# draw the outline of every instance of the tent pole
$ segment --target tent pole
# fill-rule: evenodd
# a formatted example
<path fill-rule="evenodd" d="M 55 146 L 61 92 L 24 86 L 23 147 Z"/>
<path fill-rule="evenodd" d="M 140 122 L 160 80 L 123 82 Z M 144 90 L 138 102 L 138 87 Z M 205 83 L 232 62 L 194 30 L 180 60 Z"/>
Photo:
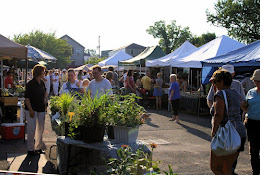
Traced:
<path fill-rule="evenodd" d="M 1 87 L 3 90 L 3 84 L 4 86 L 3 80 L 4 82 L 3 75 L 4 77 L 3 72 L 3 60 L 1 60 Z"/>
<path fill-rule="evenodd" d="M 192 87 L 192 80 L 193 76 L 192 71 L 190 68 L 191 76 L 191 89 Z"/>
<path fill-rule="evenodd" d="M 25 72 L 25 77 L 24 84 L 26 88 L 27 79 L 28 69 L 28 58 L 26 58 L 26 65 L 25 70 L 26 74 Z"/>

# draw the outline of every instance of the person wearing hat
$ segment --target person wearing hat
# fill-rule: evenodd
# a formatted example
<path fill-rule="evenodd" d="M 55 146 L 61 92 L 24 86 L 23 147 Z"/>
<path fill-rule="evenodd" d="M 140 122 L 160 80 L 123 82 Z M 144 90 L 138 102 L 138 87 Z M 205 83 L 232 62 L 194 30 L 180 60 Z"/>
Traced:
<path fill-rule="evenodd" d="M 256 69 L 258 70 L 255 70 L 253 75 L 251 79 L 252 79 L 256 87 L 249 90 L 246 96 L 246 102 L 244 102 L 241 106 L 243 109 L 247 111 L 245 122 L 244 121 L 247 131 L 248 140 L 250 144 L 251 163 L 253 175 L 259 175 L 260 173 L 260 160 L 259 156 L 260 144 L 260 69 Z"/>
<path fill-rule="evenodd" d="M 53 81 L 53 88 L 54 96 L 57 96 L 58 95 L 59 81 L 59 72 L 56 70 L 54 75 L 52 79 Z"/>
<path fill-rule="evenodd" d="M 240 97 L 241 101 L 245 101 L 245 95 L 242 84 L 238 80 L 232 79 L 232 81 L 231 88 L 235 89 L 240 95 Z M 207 99 L 207 103 L 209 108 L 211 108 L 212 107 L 214 95 L 216 91 L 212 85 L 211 87 L 208 94 Z M 226 70 L 230 73 L 231 73 L 232 77 L 235 75 L 234 66 L 232 65 L 224 65 L 220 68 Z"/>
<path fill-rule="evenodd" d="M 66 69 L 64 69 L 62 70 L 61 79 L 61 86 L 62 88 L 63 84 L 67 82 L 67 78 L 69 78 L 67 76 Z"/>

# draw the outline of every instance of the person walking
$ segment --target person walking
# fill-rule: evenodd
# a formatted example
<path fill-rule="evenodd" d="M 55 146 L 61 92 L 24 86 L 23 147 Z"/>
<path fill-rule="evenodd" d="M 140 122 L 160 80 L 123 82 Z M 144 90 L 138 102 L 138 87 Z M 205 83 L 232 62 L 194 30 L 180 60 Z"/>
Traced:
<path fill-rule="evenodd" d="M 50 82 L 51 84 L 50 79 L 49 72 L 47 69 L 45 72 L 45 75 L 42 79 L 44 82 L 46 90 L 47 96 L 48 97 L 50 93 Z"/>
<path fill-rule="evenodd" d="M 64 83 L 59 92 L 59 95 L 62 95 L 60 94 L 71 92 L 69 93 L 77 92 L 84 93 L 84 89 L 82 87 L 82 83 L 81 81 L 76 79 L 76 74 L 74 70 L 73 69 L 69 69 L 68 72 L 68 81 L 65 83 Z"/>
<path fill-rule="evenodd" d="M 37 64 L 39 65 L 35 65 L 32 71 L 33 73 L 33 79 L 29 81 L 26 85 L 25 98 L 25 113 L 27 121 L 27 141 L 28 155 L 33 155 L 37 153 L 39 154 L 44 153 L 45 145 L 42 139 L 43 132 L 44 130 L 45 116 L 45 112 L 47 105 L 47 95 L 44 83 L 41 79 L 44 77 L 45 73 L 45 66 L 41 65 Z M 35 138 L 35 143 L 34 141 Z"/>
<path fill-rule="evenodd" d="M 232 175 L 232 166 L 237 159 L 241 151 L 244 151 L 244 146 L 246 138 L 246 133 L 245 128 L 241 120 L 240 110 L 240 106 L 241 98 L 236 90 L 230 88 L 232 83 L 232 75 L 226 70 L 221 70 L 214 71 L 214 73 L 210 80 L 213 84 L 214 88 L 217 90 L 214 96 L 214 102 L 211 108 L 210 112 L 212 116 L 212 128 L 211 135 L 213 139 L 219 127 L 224 126 L 229 119 L 235 128 L 240 136 L 241 140 L 241 145 L 239 149 L 234 153 L 230 155 L 222 156 L 216 156 L 211 150 L 210 165 L 211 169 L 214 174 L 221 175 Z M 225 105 L 224 95 L 222 91 L 225 91 L 227 99 L 228 104 Z M 228 106 L 228 112 L 227 110 L 225 106 L 226 105 Z"/>
<path fill-rule="evenodd" d="M 170 121 L 174 121 L 179 122 L 179 112 L 178 114 L 179 109 L 180 97 L 180 93 L 179 84 L 177 82 L 177 75 L 175 74 L 171 74 L 170 77 L 171 87 L 170 85 L 169 92 L 169 103 L 171 103 L 172 107 L 172 119 L 170 119 Z"/>
<path fill-rule="evenodd" d="M 134 73 L 132 69 L 129 69 L 127 73 L 127 76 L 125 82 L 125 90 L 126 94 L 135 93 L 136 93 L 136 89 L 135 84 L 133 78 L 133 73 Z"/>
<path fill-rule="evenodd" d="M 114 70 L 114 69 L 111 65 L 108 69 L 108 71 L 112 71 L 113 73 L 113 78 L 114 84 L 117 88 L 119 86 L 118 75 Z"/>
<path fill-rule="evenodd" d="M 221 70 L 225 70 L 229 72 L 232 76 L 232 81 L 230 89 L 234 89 L 238 92 L 240 99 L 240 101 L 243 102 L 245 101 L 245 95 L 243 87 L 240 81 L 233 79 L 234 75 L 235 75 L 234 66 L 232 65 L 226 64 L 228 65 L 223 65 L 221 68 Z M 214 95 L 216 91 L 216 87 L 215 87 L 212 85 L 207 97 L 207 103 L 209 108 L 211 108 L 212 107 Z M 237 160 L 236 160 L 233 165 L 233 167 L 232 171 L 234 175 L 235 173 L 235 169 L 237 164 Z M 243 113 L 242 108 L 240 112 L 241 114 L 241 118 L 243 118 Z"/>
<path fill-rule="evenodd" d="M 157 111 L 159 109 L 161 109 L 161 105 L 162 89 L 163 80 L 162 77 L 161 79 L 162 75 L 161 73 L 157 73 L 156 85 L 155 83 L 154 88 L 153 96 L 157 97 L 156 98 L 156 107 Z"/>
<path fill-rule="evenodd" d="M 53 81 L 53 88 L 54 96 L 57 96 L 58 95 L 59 83 L 59 75 L 58 71 L 55 71 L 55 74 L 52 79 Z"/>
<path fill-rule="evenodd" d="M 100 66 L 98 65 L 96 65 L 92 67 L 92 71 L 94 79 L 91 81 L 88 87 L 88 91 L 90 92 L 92 98 L 95 98 L 95 96 L 99 97 L 104 94 L 108 93 L 108 95 L 113 95 L 112 87 L 109 81 L 106 79 L 102 77 L 102 71 Z"/>
<path fill-rule="evenodd" d="M 250 142 L 250 147 L 251 163 L 253 175 L 259 175 L 260 173 L 260 161 L 259 157 L 260 145 L 260 98 L 260 69 L 256 69 L 258 70 L 255 70 L 253 75 L 251 79 L 252 79 L 256 87 L 249 90 L 246 97 L 246 102 L 241 105 L 247 112 L 245 121 L 245 125 L 247 129 L 247 133 L 249 144 Z"/>
<path fill-rule="evenodd" d="M 66 84 L 68 77 L 66 71 L 66 69 L 63 69 L 62 71 L 61 78 L 61 82 L 60 86 L 62 87 L 65 82 Z"/>

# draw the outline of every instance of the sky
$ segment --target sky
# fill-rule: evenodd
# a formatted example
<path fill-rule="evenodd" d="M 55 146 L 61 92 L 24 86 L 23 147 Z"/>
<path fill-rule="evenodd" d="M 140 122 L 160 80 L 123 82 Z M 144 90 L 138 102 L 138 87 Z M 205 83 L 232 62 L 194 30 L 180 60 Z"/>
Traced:
<path fill-rule="evenodd" d="M 218 0 L 90 0 L 14 0 L 2 0 L 0 3 L 1 8 L 0 25 L 0 34 L 12 39 L 14 35 L 28 33 L 34 30 L 40 30 L 46 33 L 51 33 L 55 32 L 57 38 L 59 38 L 66 34 L 73 38 L 87 49 L 97 49 L 99 35 L 100 37 L 100 46 L 101 50 L 111 50 L 134 43 L 147 47 L 157 45 L 159 40 L 154 38 L 145 31 L 157 21 L 164 20 L 168 25 L 172 20 L 176 20 L 176 24 L 185 27 L 189 27 L 193 35 L 199 36 L 204 33 L 211 32 L 215 32 L 217 36 L 227 35 L 227 31 L 220 27 L 216 27 L 207 22 L 206 15 L 206 9 L 214 13 L 214 4 Z"/>

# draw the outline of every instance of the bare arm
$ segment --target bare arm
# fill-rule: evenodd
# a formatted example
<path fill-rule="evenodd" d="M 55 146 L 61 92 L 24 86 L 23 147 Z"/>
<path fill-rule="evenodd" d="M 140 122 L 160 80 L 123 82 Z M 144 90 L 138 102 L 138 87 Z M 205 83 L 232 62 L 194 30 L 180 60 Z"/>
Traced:
<path fill-rule="evenodd" d="M 248 105 L 247 101 L 241 101 L 240 106 L 243 111 L 247 112 L 248 106 Z"/>
<path fill-rule="evenodd" d="M 171 99 L 174 94 L 174 90 L 172 88 L 171 93 L 169 97 L 169 101 L 171 101 Z"/>
<path fill-rule="evenodd" d="M 213 138 L 218 128 L 224 117 L 225 103 L 223 99 L 217 96 L 215 98 L 216 101 L 214 103 L 214 109 L 215 109 L 213 121 L 212 126 L 212 130 L 211 135 Z"/>

